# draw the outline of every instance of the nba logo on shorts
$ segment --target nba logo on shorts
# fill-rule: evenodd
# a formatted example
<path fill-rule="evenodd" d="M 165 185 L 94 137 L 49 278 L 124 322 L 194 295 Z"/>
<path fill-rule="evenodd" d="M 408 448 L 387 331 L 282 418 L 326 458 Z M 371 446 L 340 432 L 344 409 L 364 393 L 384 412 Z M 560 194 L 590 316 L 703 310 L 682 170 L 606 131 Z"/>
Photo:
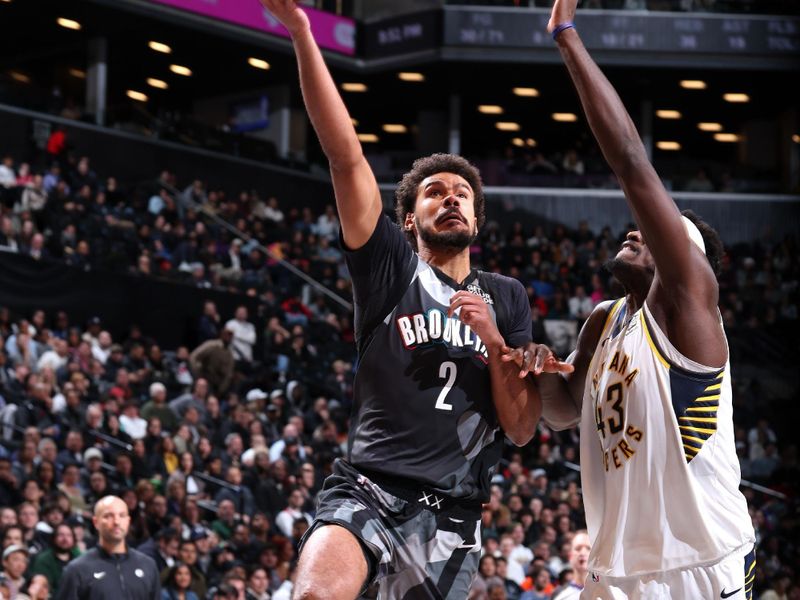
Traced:
<path fill-rule="evenodd" d="M 592 573 L 591 575 L 592 581 L 595 583 L 597 583 L 601 580 L 600 579 L 599 575 Z"/>

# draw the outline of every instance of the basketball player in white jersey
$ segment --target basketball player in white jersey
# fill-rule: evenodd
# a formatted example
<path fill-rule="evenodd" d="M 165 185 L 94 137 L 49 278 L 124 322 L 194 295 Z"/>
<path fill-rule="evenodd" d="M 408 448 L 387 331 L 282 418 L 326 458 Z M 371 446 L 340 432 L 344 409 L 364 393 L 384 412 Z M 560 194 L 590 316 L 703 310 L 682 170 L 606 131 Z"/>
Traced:
<path fill-rule="evenodd" d="M 734 445 L 730 367 L 727 343 L 718 308 L 718 286 L 714 271 L 723 250 L 716 232 L 692 214 L 681 214 L 648 159 L 645 148 L 618 95 L 586 50 L 573 23 L 577 0 L 556 0 L 548 26 L 577 90 L 588 121 L 608 163 L 618 177 L 639 229 L 630 233 L 609 269 L 626 289 L 627 297 L 597 307 L 582 329 L 575 352 L 570 359 L 574 371 L 563 376 L 539 374 L 552 369 L 554 360 L 544 347 L 511 352 L 507 359 L 522 359 L 523 375 L 530 369 L 538 376 L 544 403 L 544 418 L 559 429 L 580 423 L 582 483 L 591 550 L 583 599 L 751 599 L 754 575 L 754 534 L 744 497 L 739 491 L 740 471 Z"/>

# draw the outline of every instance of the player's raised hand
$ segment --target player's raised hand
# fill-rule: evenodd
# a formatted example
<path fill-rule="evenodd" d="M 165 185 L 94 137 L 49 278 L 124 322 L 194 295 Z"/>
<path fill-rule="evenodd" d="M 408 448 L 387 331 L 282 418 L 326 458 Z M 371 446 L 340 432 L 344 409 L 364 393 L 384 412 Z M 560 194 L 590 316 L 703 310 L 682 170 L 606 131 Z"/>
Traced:
<path fill-rule="evenodd" d="M 529 372 L 533 372 L 535 376 L 544 373 L 570 373 L 574 371 L 573 365 L 569 363 L 559 361 L 555 356 L 550 348 L 544 345 L 531 342 L 524 347 L 513 349 L 504 347 L 501 359 L 504 362 L 515 362 L 521 369 L 519 375 L 521 378 L 527 376 Z"/>
<path fill-rule="evenodd" d="M 503 346 L 504 342 L 485 301 L 475 294 L 463 290 L 458 292 L 451 297 L 448 316 L 452 316 L 460 308 L 459 319 L 476 333 L 487 346 L 499 344 Z"/>
<path fill-rule="evenodd" d="M 573 22 L 578 0 L 555 0 L 552 10 L 550 19 L 548 23 L 547 30 L 548 32 L 552 33 L 557 26 L 566 23 Z"/>
<path fill-rule="evenodd" d="M 300 8 L 295 0 L 260 0 L 262 5 L 278 19 L 286 28 L 292 36 L 310 28 L 310 22 L 304 11 Z"/>

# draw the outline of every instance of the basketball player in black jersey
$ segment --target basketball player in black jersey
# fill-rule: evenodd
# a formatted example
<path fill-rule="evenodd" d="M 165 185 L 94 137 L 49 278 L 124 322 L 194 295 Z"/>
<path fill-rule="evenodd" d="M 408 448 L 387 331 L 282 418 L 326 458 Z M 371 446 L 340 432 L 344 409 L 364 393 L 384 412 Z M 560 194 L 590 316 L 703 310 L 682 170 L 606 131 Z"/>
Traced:
<path fill-rule="evenodd" d="M 530 341 L 530 311 L 524 287 L 515 280 L 470 269 L 469 246 L 484 219 L 484 201 L 479 173 L 462 157 L 439 154 L 416 161 L 397 189 L 397 214 L 400 228 L 383 215 L 380 191 L 363 153 L 350 117 L 311 33 L 308 18 L 293 0 L 260 0 L 291 33 L 306 108 L 329 162 L 341 225 L 341 239 L 354 285 L 356 337 L 359 359 L 347 460 L 338 461 L 320 493 L 316 520 L 302 541 L 294 598 L 354 599 L 370 586 L 376 586 L 382 599 L 466 599 L 480 553 L 480 505 L 488 499 L 490 474 L 499 460 L 505 435 L 520 446 L 532 438 L 541 410 L 536 385 L 517 377 L 517 367 L 499 360 L 504 346 L 521 347 Z"/>

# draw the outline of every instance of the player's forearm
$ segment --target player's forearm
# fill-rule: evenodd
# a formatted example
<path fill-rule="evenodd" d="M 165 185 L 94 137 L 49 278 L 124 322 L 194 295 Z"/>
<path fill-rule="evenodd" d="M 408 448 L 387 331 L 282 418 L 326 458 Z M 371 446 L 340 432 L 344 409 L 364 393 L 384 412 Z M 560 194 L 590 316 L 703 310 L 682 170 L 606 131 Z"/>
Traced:
<path fill-rule="evenodd" d="M 501 358 L 503 345 L 502 341 L 498 344 L 489 346 L 489 366 L 493 401 L 500 425 L 510 440 L 518 446 L 524 445 L 533 438 L 542 410 L 542 404 L 540 394 L 532 378 L 519 378 L 519 368 L 513 363 L 502 362 Z"/>
<path fill-rule="evenodd" d="M 576 29 L 566 29 L 557 36 L 558 47 L 578 94 L 591 129 L 610 167 L 618 177 L 637 224 L 647 240 L 661 274 L 673 282 L 681 281 L 681 276 L 686 270 L 686 245 L 675 246 L 674 240 L 683 233 L 679 211 L 666 191 L 650 161 L 635 125 L 616 91 L 584 46 Z"/>
<path fill-rule="evenodd" d="M 536 377 L 536 384 L 541 398 L 542 410 L 542 418 L 548 426 L 556 430 L 567 429 L 576 425 L 580 419 L 580 407 L 570 391 L 568 381 L 559 373 L 543 373 Z"/>
<path fill-rule="evenodd" d="M 619 177 L 623 178 L 628 170 L 636 168 L 638 164 L 649 163 L 645 150 L 635 126 L 615 89 L 601 70 L 588 53 L 575 29 L 567 29 L 558 34 L 557 44 L 568 71 L 577 91 L 588 122 L 609 165 Z"/>
<path fill-rule="evenodd" d="M 308 114 L 332 170 L 337 171 L 353 168 L 363 160 L 363 152 L 348 111 L 339 93 L 310 30 L 304 30 L 293 35 L 293 42 L 298 62 L 302 94 Z"/>

